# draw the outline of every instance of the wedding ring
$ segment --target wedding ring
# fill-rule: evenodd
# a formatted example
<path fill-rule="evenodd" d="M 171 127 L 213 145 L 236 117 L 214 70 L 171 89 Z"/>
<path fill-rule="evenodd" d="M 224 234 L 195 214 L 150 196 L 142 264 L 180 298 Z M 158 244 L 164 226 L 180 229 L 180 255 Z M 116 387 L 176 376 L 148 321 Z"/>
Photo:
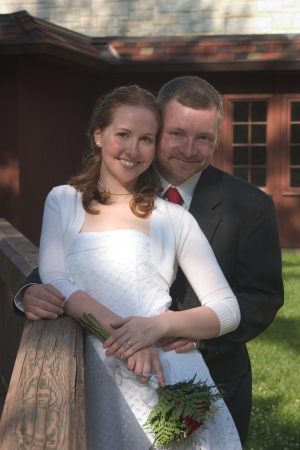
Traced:
<path fill-rule="evenodd" d="M 197 345 L 196 342 L 193 342 L 194 349 L 197 349 Z"/>
<path fill-rule="evenodd" d="M 126 342 L 130 347 L 133 345 L 130 341 L 131 340 L 127 339 Z"/>

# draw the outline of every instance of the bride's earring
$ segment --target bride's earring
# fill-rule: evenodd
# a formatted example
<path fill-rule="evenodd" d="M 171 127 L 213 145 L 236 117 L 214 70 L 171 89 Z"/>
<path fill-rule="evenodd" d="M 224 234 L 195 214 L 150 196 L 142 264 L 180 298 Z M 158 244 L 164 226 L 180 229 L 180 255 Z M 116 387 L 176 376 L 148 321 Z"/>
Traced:
<path fill-rule="evenodd" d="M 96 146 L 101 148 L 102 141 L 101 136 L 101 132 L 99 127 L 97 125 L 95 128 L 94 126 L 94 131 L 93 135 Z"/>

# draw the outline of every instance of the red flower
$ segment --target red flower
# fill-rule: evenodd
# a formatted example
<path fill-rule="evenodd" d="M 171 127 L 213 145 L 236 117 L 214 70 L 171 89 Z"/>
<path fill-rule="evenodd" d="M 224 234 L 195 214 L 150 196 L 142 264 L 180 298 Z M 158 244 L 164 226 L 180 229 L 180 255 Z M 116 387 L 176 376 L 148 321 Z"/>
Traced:
<path fill-rule="evenodd" d="M 192 433 L 203 425 L 203 421 L 201 421 L 199 422 L 192 418 L 188 416 L 184 417 L 183 418 L 183 414 L 180 418 L 190 429 L 188 433 L 188 435 L 192 434 Z M 201 402 L 199 405 L 199 407 L 197 408 L 199 411 L 205 409 L 207 410 L 208 408 L 205 402 Z M 176 405 L 179 406 L 181 402 L 180 402 Z"/>

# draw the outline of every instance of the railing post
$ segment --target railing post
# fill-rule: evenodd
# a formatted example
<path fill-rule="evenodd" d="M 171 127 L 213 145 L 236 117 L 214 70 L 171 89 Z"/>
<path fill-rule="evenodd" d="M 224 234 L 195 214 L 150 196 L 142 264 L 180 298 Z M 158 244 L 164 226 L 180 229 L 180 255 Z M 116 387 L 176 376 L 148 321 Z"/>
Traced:
<path fill-rule="evenodd" d="M 0 424 L 0 450 L 39 449 L 71 450 L 85 450 L 85 444 L 83 352 L 82 329 L 74 320 L 67 316 L 63 316 L 56 320 L 27 321 L 24 329 Z"/>
<path fill-rule="evenodd" d="M 84 379 L 82 328 L 71 317 L 63 316 L 56 320 L 26 321 L 25 326 L 10 383 L 0 425 L 0 446 L 1 450 L 69 450 L 85 450 Z M 6 314 L 0 316 L 0 329 L 3 324 L 1 317 L 10 317 L 12 325 L 18 318 L 12 311 L 12 292 L 16 291 L 25 278 L 37 264 L 37 248 L 8 223 L 5 219 L 0 219 L 0 291 L 6 296 L 0 300 Z M 5 340 L 3 348 L 8 345 L 13 332 L 13 325 L 10 330 L 6 326 L 6 332 L 1 334 Z M 5 356 L 5 352 L 1 351 L 0 363 Z"/>

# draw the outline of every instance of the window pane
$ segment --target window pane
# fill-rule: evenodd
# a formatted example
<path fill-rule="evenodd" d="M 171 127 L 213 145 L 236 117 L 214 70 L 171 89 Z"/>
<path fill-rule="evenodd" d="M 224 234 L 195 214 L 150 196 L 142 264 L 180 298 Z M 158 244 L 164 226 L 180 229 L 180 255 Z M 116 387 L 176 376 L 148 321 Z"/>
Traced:
<path fill-rule="evenodd" d="M 233 113 L 234 118 L 234 122 L 248 122 L 248 107 L 249 103 L 247 102 L 238 102 L 234 103 L 234 115 Z"/>
<path fill-rule="evenodd" d="M 251 183 L 257 186 L 263 187 L 266 186 L 266 169 L 264 168 L 252 168 L 251 171 Z"/>
<path fill-rule="evenodd" d="M 291 149 L 291 160 L 290 164 L 293 165 L 300 165 L 300 146 L 292 146 Z"/>
<path fill-rule="evenodd" d="M 254 143 L 266 143 L 266 125 L 252 125 L 251 128 L 251 142 Z"/>
<path fill-rule="evenodd" d="M 267 120 L 267 102 L 254 102 L 252 103 L 251 114 L 251 121 L 254 122 L 266 122 Z"/>
<path fill-rule="evenodd" d="M 248 143 L 248 125 L 234 125 L 234 143 Z"/>
<path fill-rule="evenodd" d="M 266 147 L 264 146 L 259 146 L 255 147 L 251 147 L 251 165 L 266 165 Z"/>
<path fill-rule="evenodd" d="M 291 102 L 291 121 L 300 121 L 300 102 Z"/>
<path fill-rule="evenodd" d="M 233 165 L 248 165 L 248 147 L 234 147 L 233 152 Z"/>
<path fill-rule="evenodd" d="M 248 181 L 248 169 L 246 168 L 234 168 L 233 171 L 233 175 L 246 181 Z"/>
<path fill-rule="evenodd" d="M 300 187 L 300 168 L 292 168 L 291 171 L 291 187 Z"/>
<path fill-rule="evenodd" d="M 291 143 L 300 143 L 300 124 L 291 124 Z"/>

